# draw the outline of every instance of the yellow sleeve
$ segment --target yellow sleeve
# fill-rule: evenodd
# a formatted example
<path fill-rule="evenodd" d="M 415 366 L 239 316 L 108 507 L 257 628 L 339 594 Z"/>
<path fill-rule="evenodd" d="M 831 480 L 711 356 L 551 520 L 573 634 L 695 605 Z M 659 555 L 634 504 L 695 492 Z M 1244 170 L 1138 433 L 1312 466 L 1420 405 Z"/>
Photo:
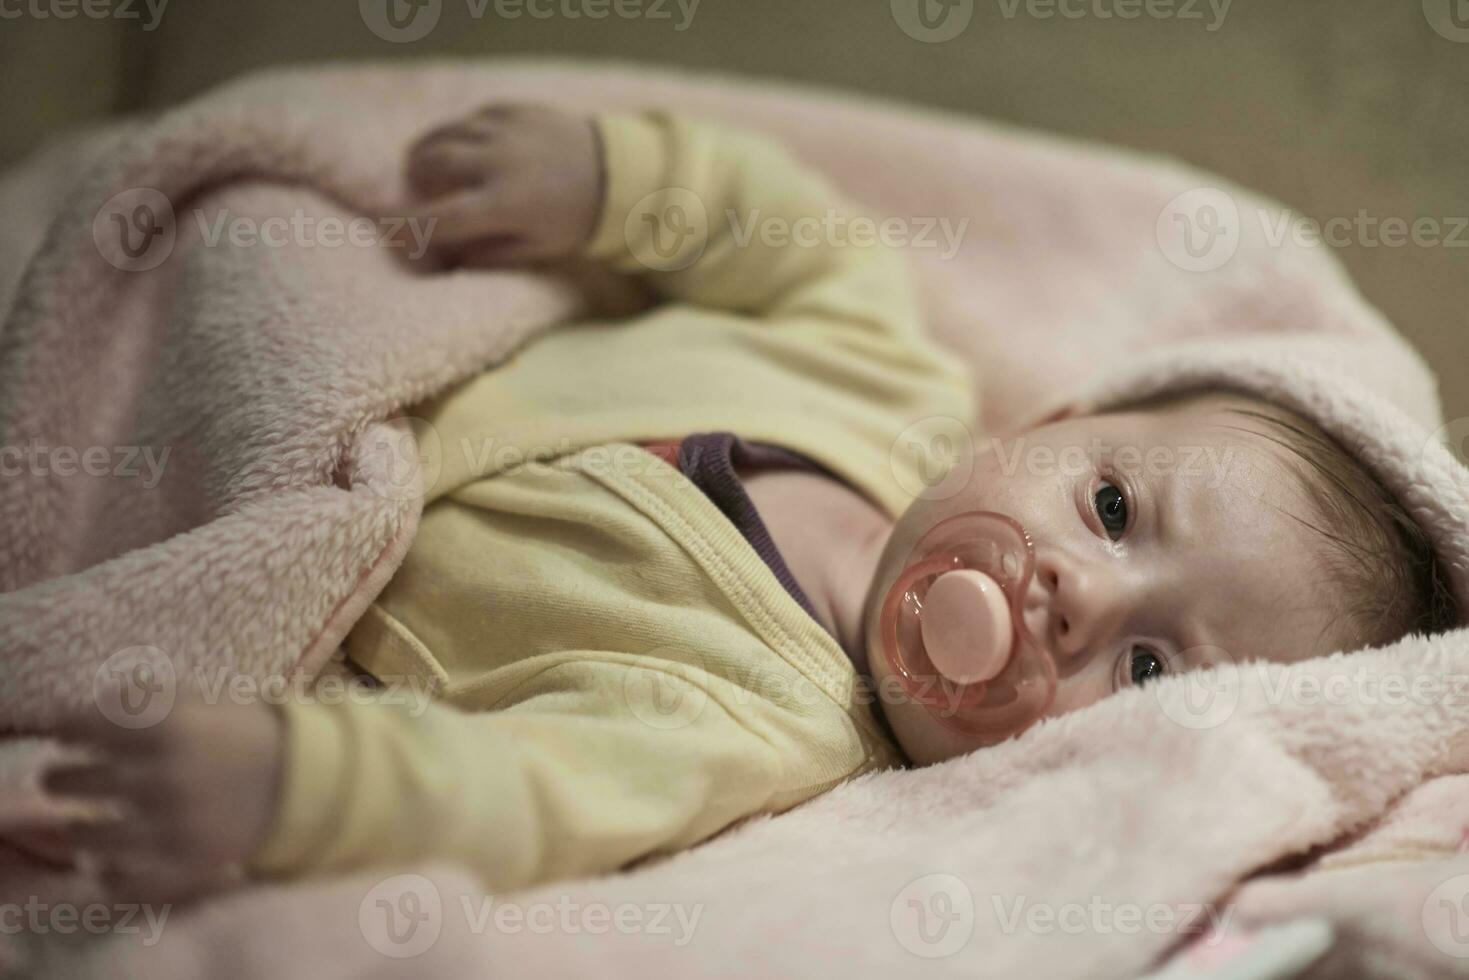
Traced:
<path fill-rule="evenodd" d="M 517 888 L 552 879 L 611 871 L 645 855 L 687 847 L 766 805 L 780 785 L 780 761 L 770 746 L 731 717 L 703 685 L 699 671 L 673 662 L 664 669 L 637 664 L 577 659 L 550 667 L 517 692 L 517 703 L 501 710 L 471 714 L 441 703 L 292 703 L 283 708 L 287 727 L 287 757 L 275 827 L 250 863 L 251 873 L 271 877 L 438 858 L 454 859 L 477 871 L 491 890 Z"/>
<path fill-rule="evenodd" d="M 603 212 L 588 255 L 626 274 L 642 276 L 666 297 L 706 309 L 719 309 L 785 325 L 800 323 L 883 337 L 919 337 L 918 313 L 901 255 L 881 242 L 881 225 L 842 198 L 819 174 L 797 162 L 780 147 L 753 134 L 657 112 L 599 118 L 606 178 Z"/>

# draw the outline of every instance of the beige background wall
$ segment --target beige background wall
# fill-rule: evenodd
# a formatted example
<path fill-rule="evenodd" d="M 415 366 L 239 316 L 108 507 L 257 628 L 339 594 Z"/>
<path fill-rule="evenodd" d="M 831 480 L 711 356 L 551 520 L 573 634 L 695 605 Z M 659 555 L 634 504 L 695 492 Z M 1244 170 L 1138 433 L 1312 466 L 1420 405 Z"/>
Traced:
<path fill-rule="evenodd" d="M 605 57 L 780 77 L 863 90 L 1171 154 L 1257 187 L 1315 218 L 1437 219 L 1445 236 L 1469 211 L 1469 0 L 1234 0 L 1220 18 L 1220 0 L 1134 0 L 1137 19 L 1101 16 L 1126 10 L 1129 0 L 1059 0 L 1078 17 L 1044 16 L 1056 0 L 972 0 L 972 19 L 960 35 L 944 43 L 919 43 L 900 30 L 888 0 L 700 0 L 685 31 L 678 0 L 667 0 L 668 18 L 505 18 L 492 0 L 481 18 L 469 14 L 482 0 L 443 0 L 441 20 L 428 38 L 409 44 L 388 43 L 367 30 L 355 0 L 172 0 L 151 32 L 145 0 L 109 0 L 132 5 L 142 20 L 37 17 L 33 11 L 76 0 L 2 0 L 0 8 L 23 16 L 0 20 L 0 161 L 14 159 L 49 132 L 74 121 L 175 102 L 242 70 L 285 61 L 518 53 Z M 1357 239 L 1339 251 L 1365 292 L 1412 337 L 1441 375 L 1449 418 L 1469 416 L 1469 227 L 1449 244 L 1390 247 Z M 585 9 L 589 0 L 529 0 L 544 10 Z"/>

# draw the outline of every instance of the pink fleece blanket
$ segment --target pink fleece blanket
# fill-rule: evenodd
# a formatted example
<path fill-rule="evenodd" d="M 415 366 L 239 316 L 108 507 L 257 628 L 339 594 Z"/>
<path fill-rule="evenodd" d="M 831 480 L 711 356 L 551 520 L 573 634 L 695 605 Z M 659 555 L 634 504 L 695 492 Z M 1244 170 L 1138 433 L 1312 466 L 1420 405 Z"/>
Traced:
<path fill-rule="evenodd" d="M 320 247 L 323 224 L 402 209 L 402 150 L 419 130 L 492 99 L 551 100 L 594 109 L 660 105 L 761 128 L 782 139 L 882 215 L 969 223 L 956 251 L 910 247 L 935 331 L 975 372 L 987 430 L 1011 430 L 1063 403 L 1143 349 L 1310 345 L 1365 369 L 1408 415 L 1432 429 L 1438 412 L 1424 367 L 1321 251 L 1272 241 L 1265 202 L 1185 167 L 901 107 L 706 77 L 504 62 L 278 73 L 249 78 L 148 123 L 127 123 L 41 155 L 0 183 L 0 204 L 13 219 L 0 232 L 0 421 L 12 465 L 0 483 L 0 707 L 7 729 L 33 731 L 90 697 L 97 677 L 143 660 L 184 680 L 196 666 L 225 666 L 255 678 L 319 670 L 400 559 L 417 525 L 412 446 L 394 419 L 405 406 L 494 364 L 539 331 L 583 312 L 595 300 L 577 279 L 500 271 L 416 276 L 386 247 Z M 778 818 L 754 820 L 687 854 L 610 877 L 488 897 L 465 872 L 445 865 L 241 890 L 159 916 L 118 911 L 82 877 L 49 875 L 9 857 L 0 907 L 40 909 L 23 938 L 6 929 L 5 956 L 49 976 L 563 976 L 906 975 L 1094 977 L 1137 976 L 1176 954 L 1173 971 L 1261 954 L 1252 939 L 1279 922 L 1307 922 L 1316 932 L 1271 961 L 1324 975 L 1469 972 L 1469 861 L 1457 857 L 1469 811 L 1469 639 L 1462 633 L 1376 651 L 1165 682 L 1107 700 L 994 749 L 924 770 L 869 775 Z M 1202 272 L 1165 241 L 1169 200 L 1202 186 L 1222 187 L 1251 215 L 1232 259 Z M 40 738 L 0 743 L 0 828 L 52 811 L 33 776 L 54 745 Z M 247 221 L 295 216 L 318 230 L 277 247 L 221 247 L 198 213 Z M 61 942 L 55 910 L 69 905 L 105 925 L 85 942 Z"/>

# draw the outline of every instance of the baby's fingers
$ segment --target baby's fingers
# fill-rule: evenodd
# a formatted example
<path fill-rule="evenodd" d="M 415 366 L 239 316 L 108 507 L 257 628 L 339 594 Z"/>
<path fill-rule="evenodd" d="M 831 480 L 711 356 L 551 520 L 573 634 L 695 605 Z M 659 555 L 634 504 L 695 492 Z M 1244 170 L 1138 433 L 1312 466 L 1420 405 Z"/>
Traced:
<path fill-rule="evenodd" d="M 112 816 L 93 820 L 73 821 L 60 828 L 59 838 L 71 852 L 80 859 L 90 860 L 102 867 L 122 867 L 143 866 L 161 859 L 166 850 L 154 824 L 131 807 L 118 803 Z"/>
<path fill-rule="evenodd" d="M 42 780 L 43 789 L 51 796 L 85 800 L 107 800 L 127 795 L 130 786 L 134 785 L 118 760 L 110 757 L 102 760 L 53 765 L 46 770 Z"/>
<path fill-rule="evenodd" d="M 63 822 L 7 827 L 2 835 L 5 840 L 29 854 L 51 864 L 83 867 L 89 862 L 99 866 L 112 857 L 123 855 L 157 855 L 161 844 L 146 822 L 126 804 L 113 800 L 99 801 L 84 814 L 76 813 Z"/>
<path fill-rule="evenodd" d="M 460 253 L 471 246 L 490 240 L 499 240 L 515 235 L 519 230 L 495 208 L 491 195 L 480 189 L 455 192 L 427 202 L 403 225 L 405 235 L 411 228 L 426 237 L 430 250 L 440 255 Z"/>
<path fill-rule="evenodd" d="M 75 852 L 72 843 L 62 828 L 52 825 L 7 827 L 0 834 L 0 841 L 23 854 L 26 858 L 58 866 L 72 866 L 75 862 Z"/>
<path fill-rule="evenodd" d="M 484 184 L 493 174 L 493 161 L 484 144 L 460 135 L 443 135 L 422 141 L 411 149 L 407 161 L 407 175 L 410 186 L 420 195 L 434 197 Z"/>
<path fill-rule="evenodd" d="M 483 145 L 504 131 L 506 124 L 530 111 L 533 107 L 511 104 L 497 103 L 482 108 L 473 113 L 436 126 L 419 135 L 410 147 L 410 155 L 434 143 L 449 141 Z"/>

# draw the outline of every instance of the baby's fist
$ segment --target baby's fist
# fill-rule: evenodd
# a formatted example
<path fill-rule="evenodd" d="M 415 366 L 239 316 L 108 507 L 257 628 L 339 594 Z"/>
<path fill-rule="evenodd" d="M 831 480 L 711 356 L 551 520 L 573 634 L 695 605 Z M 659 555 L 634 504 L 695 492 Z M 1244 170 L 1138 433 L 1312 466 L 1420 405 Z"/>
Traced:
<path fill-rule="evenodd" d="M 412 145 L 407 158 L 407 177 L 414 191 L 425 200 L 417 217 L 425 224 L 431 249 L 441 258 L 471 264 L 507 264 L 569 257 L 578 254 L 592 236 L 601 208 L 602 182 L 599 139 L 593 119 L 540 105 L 492 105 L 460 120 L 432 130 Z"/>
<path fill-rule="evenodd" d="M 49 770 L 43 779 L 46 792 L 77 815 L 73 822 L 22 837 L 22 845 L 37 841 L 40 857 L 80 866 L 90 861 L 115 897 L 138 901 L 183 901 L 227 884 L 235 867 L 244 864 L 263 842 L 277 806 L 284 763 L 285 734 L 281 715 L 266 703 L 209 703 L 186 697 L 158 723 L 138 728 L 122 727 L 100 710 L 85 710 L 61 725 L 61 738 L 82 754 Z"/>

